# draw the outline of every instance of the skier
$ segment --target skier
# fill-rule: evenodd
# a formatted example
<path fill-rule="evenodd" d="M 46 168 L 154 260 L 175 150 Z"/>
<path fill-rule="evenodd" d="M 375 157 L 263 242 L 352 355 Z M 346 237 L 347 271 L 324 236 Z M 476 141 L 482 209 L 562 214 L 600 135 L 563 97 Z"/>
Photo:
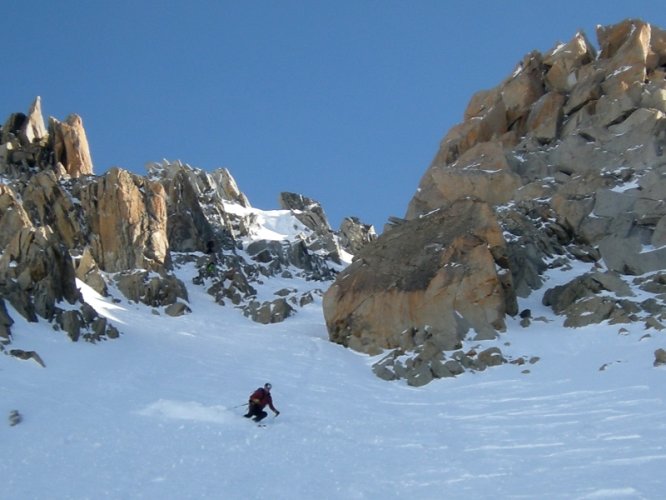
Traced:
<path fill-rule="evenodd" d="M 274 412 L 276 417 L 281 413 L 274 407 L 270 391 L 272 387 L 271 383 L 266 383 L 263 387 L 259 388 L 252 393 L 249 399 L 248 406 L 248 412 L 243 416 L 247 418 L 253 417 L 254 422 L 259 422 L 267 416 L 267 412 L 263 411 L 264 407 L 268 405 L 270 409 Z"/>
<path fill-rule="evenodd" d="M 210 277 L 214 275 L 215 273 L 216 268 L 216 264 L 214 259 L 211 259 L 208 263 L 206 267 L 206 276 Z"/>
<path fill-rule="evenodd" d="M 206 243 L 206 253 L 208 256 L 208 261 L 206 265 L 205 270 L 206 276 L 211 277 L 215 274 L 217 263 L 217 257 L 215 251 L 215 242 L 211 240 Z"/>

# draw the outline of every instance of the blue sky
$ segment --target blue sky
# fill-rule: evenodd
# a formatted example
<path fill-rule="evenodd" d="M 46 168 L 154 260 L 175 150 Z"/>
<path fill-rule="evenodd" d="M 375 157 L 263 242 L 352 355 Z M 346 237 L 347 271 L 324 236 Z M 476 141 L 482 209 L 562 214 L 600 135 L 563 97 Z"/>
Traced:
<path fill-rule="evenodd" d="M 83 116 L 97 175 L 116 165 L 143 175 L 146 162 L 177 159 L 208 170 L 227 166 L 255 208 L 276 209 L 279 191 L 295 191 L 320 201 L 335 229 L 344 216 L 353 215 L 381 230 L 388 216 L 401 216 L 446 132 L 459 121 L 470 98 L 476 91 L 495 86 L 514 69 L 517 62 L 531 50 L 547 51 L 559 41 L 568 41 L 581 28 L 596 42 L 595 27 L 634 16 L 666 29 L 666 11 L 660 1 L 478 1 L 473 2 L 369 0 L 309 1 L 119 1 L 109 2 L 36 0 L 4 6 L 0 26 L 4 46 L 0 82 L 0 121 L 15 111 L 26 112 L 35 95 L 41 95 L 44 115 L 63 119 L 71 112 Z"/>

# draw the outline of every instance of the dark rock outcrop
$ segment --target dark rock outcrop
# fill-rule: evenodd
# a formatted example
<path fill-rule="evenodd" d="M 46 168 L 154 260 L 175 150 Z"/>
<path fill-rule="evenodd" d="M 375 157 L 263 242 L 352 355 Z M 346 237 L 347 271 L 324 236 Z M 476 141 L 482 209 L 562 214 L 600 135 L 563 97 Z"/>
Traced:
<path fill-rule="evenodd" d="M 0 283 L 4 283 L 5 297 L 18 311 L 32 311 L 44 318 L 49 320 L 54 317 L 57 302 L 64 301 L 73 304 L 81 299 L 74 281 L 74 269 L 68 252 L 56 239 L 52 230 L 47 226 L 38 228 L 25 228 L 16 233 L 6 247 L 0 259 Z M 28 312 L 28 319 L 34 319 L 33 315 Z"/>
<path fill-rule="evenodd" d="M 315 251 L 321 251 L 325 253 L 327 259 L 340 263 L 339 250 L 337 239 L 332 231 L 328 220 L 320 203 L 312 199 L 296 193 L 284 192 L 280 194 L 279 201 L 281 208 L 291 211 L 295 218 L 312 231 L 312 236 L 308 242 L 308 247 Z"/>
<path fill-rule="evenodd" d="M 662 348 L 660 348 L 655 351 L 654 355 L 655 357 L 654 366 L 661 366 L 666 364 L 666 351 Z"/>
<path fill-rule="evenodd" d="M 426 342 L 411 352 L 407 352 L 401 349 L 394 349 L 373 365 L 373 372 L 380 378 L 388 381 L 400 379 L 405 379 L 408 385 L 415 386 L 422 386 L 436 379 L 454 377 L 470 371 L 480 371 L 509 362 L 499 348 L 494 347 L 478 352 L 474 349 L 467 351 L 457 350 L 447 355 L 430 342 Z M 517 359 L 525 362 L 521 357 Z M 518 360 L 509 361 L 514 363 Z"/>
<path fill-rule="evenodd" d="M 373 225 L 365 224 L 356 217 L 345 217 L 340 225 L 339 236 L 340 246 L 352 255 L 358 254 L 367 244 L 373 242 L 378 238 Z"/>
<path fill-rule="evenodd" d="M 170 275 L 166 275 L 162 276 L 158 274 L 143 270 L 124 272 L 115 274 L 114 278 L 117 286 L 124 296 L 133 301 L 141 303 L 153 307 L 166 306 L 174 304 L 180 299 L 187 301 L 188 297 L 186 287 L 182 281 Z"/>

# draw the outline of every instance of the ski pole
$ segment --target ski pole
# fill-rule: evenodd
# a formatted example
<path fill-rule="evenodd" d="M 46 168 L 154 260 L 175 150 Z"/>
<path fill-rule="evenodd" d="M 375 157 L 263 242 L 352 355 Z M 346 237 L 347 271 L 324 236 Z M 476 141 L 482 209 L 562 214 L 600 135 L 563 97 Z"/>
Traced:
<path fill-rule="evenodd" d="M 239 408 L 244 406 L 248 406 L 249 403 L 244 403 L 244 404 L 232 407 L 232 409 L 234 409 Z"/>

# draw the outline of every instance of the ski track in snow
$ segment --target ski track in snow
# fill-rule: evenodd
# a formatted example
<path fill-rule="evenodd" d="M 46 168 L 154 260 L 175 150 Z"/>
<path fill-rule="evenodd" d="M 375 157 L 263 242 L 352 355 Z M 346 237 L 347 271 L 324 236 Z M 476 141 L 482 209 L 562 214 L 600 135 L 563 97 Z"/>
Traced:
<path fill-rule="evenodd" d="M 218 307 L 201 287 L 190 287 L 190 305 L 195 313 L 179 318 L 151 314 L 150 308 L 126 302 L 114 304 L 84 289 L 88 301 L 118 325 L 122 338 L 97 345 L 71 342 L 45 324 L 27 324 L 15 313 L 13 348 L 33 349 L 43 354 L 47 368 L 0 355 L 0 388 L 5 416 L 14 407 L 23 413 L 25 421 L 16 427 L 0 426 L 0 476 L 3 480 L 2 498 L 145 498 L 274 498 L 381 499 L 534 498 L 573 499 L 618 498 L 654 499 L 663 497 L 666 450 L 665 370 L 652 367 L 653 351 L 664 344 L 665 334 L 656 332 L 641 341 L 645 331 L 633 325 L 628 335 L 617 335 L 618 325 L 564 330 L 556 317 L 525 330 L 510 320 L 509 331 L 496 341 L 468 345 L 499 346 L 507 356 L 540 356 L 537 364 L 507 365 L 434 382 L 422 388 L 381 381 L 370 372 L 371 359 L 328 342 L 319 301 L 281 324 L 266 326 L 251 323 L 231 307 Z M 249 392 L 270 379 L 280 417 L 269 416 L 263 429 L 242 417 Z M 193 268 L 182 268 L 182 280 L 191 282 Z M 534 317 L 548 312 L 531 303 Z"/>

